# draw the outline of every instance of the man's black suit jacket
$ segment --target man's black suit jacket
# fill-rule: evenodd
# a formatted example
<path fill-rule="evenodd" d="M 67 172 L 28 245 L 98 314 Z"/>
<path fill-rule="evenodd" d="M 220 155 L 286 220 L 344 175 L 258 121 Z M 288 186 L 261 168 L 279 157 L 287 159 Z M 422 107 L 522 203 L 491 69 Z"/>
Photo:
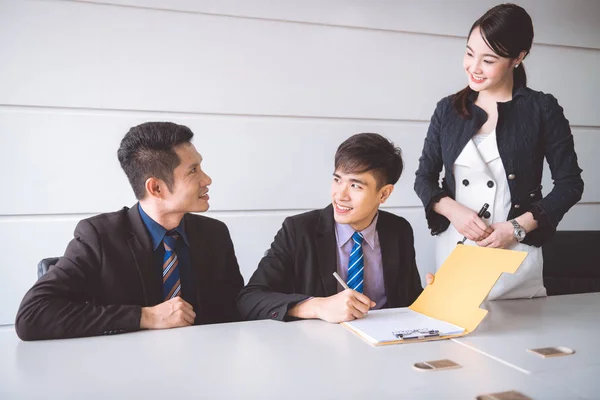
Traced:
<path fill-rule="evenodd" d="M 337 245 L 332 205 L 322 210 L 317 210 L 286 218 L 282 227 L 245 288 L 238 295 L 238 308 L 243 319 L 273 319 L 286 321 L 291 319 L 287 314 L 288 310 L 298 303 L 311 297 L 326 297 L 338 293 L 337 282 L 332 274 L 337 268 Z M 413 233 L 411 226 L 404 218 L 380 210 L 376 228 L 379 236 L 382 258 L 385 291 L 387 296 L 387 303 L 384 307 L 405 307 L 410 305 L 422 291 L 419 274 L 416 266 Z"/>
<path fill-rule="evenodd" d="M 24 340 L 66 338 L 112 334 L 140 330 L 141 307 L 154 306 L 162 302 L 162 291 L 153 254 L 151 239 L 141 218 L 137 204 L 129 210 L 126 206 L 120 211 L 100 215 L 80 221 L 75 229 L 74 238 L 69 244 L 64 255 L 26 294 L 17 313 L 15 326 L 18 336 Z M 236 298 L 243 285 L 243 279 L 240 273 L 228 229 L 221 221 L 187 213 L 184 217 L 190 248 L 190 264 L 196 281 L 197 303 L 195 325 L 234 321 L 239 319 L 236 307 Z"/>

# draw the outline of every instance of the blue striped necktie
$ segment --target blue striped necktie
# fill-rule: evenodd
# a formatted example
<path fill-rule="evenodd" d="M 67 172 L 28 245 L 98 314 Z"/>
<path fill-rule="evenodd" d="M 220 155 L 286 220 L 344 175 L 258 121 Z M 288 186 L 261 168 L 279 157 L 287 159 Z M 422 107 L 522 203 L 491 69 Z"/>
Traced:
<path fill-rule="evenodd" d="M 351 236 L 354 243 L 349 257 L 348 276 L 347 284 L 352 289 L 363 294 L 363 281 L 364 261 L 362 247 L 363 236 L 360 232 L 356 232 Z"/>
<path fill-rule="evenodd" d="M 175 249 L 179 235 L 175 232 L 169 232 L 163 237 L 163 242 L 165 250 L 163 261 L 163 269 L 162 274 L 163 278 L 162 282 L 163 292 L 163 299 L 166 301 L 181 295 L 181 287 L 180 276 L 178 266 L 178 258 Z"/>

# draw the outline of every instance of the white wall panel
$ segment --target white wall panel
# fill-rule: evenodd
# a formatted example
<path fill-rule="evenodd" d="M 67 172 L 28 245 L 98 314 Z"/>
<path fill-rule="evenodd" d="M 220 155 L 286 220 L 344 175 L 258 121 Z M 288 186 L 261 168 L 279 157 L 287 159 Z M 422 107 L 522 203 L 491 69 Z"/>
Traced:
<path fill-rule="evenodd" d="M 5 276 L 0 282 L 0 324 L 12 324 L 19 304 L 24 294 L 36 280 L 36 265 L 43 258 L 62 255 L 68 243 L 72 238 L 73 231 L 78 221 L 87 216 L 69 216 L 65 217 L 24 218 L 16 217 L 0 219 L 0 230 L 11 233 L 0 243 L 0 251 L 5 254 L 4 261 L 0 266 L 0 275 Z M 247 282 L 287 215 L 292 215 L 302 212 L 297 210 L 286 212 L 233 213 L 208 213 L 207 215 L 221 220 L 228 225 L 234 244 L 241 272 Z M 415 225 L 415 235 L 424 231 L 417 226 L 424 227 L 423 223 L 416 223 L 420 209 L 408 209 L 405 217 Z M 427 251 L 422 251 L 425 258 L 429 255 Z M 405 213 L 400 210 L 400 215 Z"/>
<path fill-rule="evenodd" d="M 565 115 L 572 125 L 600 127 L 600 116 L 595 105 L 586 106 L 585 102 L 594 101 L 600 91 L 600 80 L 597 73 L 600 69 L 600 50 L 586 50 L 569 48 L 547 47 L 533 47 L 531 54 L 526 58 L 524 63 L 528 77 L 528 85 L 533 89 L 554 95 L 564 110 Z"/>
<path fill-rule="evenodd" d="M 73 237 L 73 231 L 78 221 L 87 216 L 76 216 L 62 217 L 1 217 L 0 222 L 0 231 L 5 233 L 0 244 L 0 253 L 5 255 L 3 261 L 0 265 L 0 300 L 0 325 L 13 323 L 17 308 L 24 294 L 36 280 L 36 264 L 43 258 L 62 255 L 68 243 Z M 229 227 L 242 274 L 246 283 L 254 271 L 265 251 L 270 245 L 286 216 L 303 212 L 298 210 L 244 213 L 210 212 L 206 215 L 224 221 Z M 429 234 L 422 208 L 412 207 L 410 208 L 385 208 L 386 210 L 402 216 L 410 222 L 414 231 L 418 267 L 423 281 L 425 274 L 434 270 L 435 262 L 433 248 L 436 239 Z M 597 230 L 600 225 L 600 204 L 585 204 L 575 206 L 565 217 L 559 227 L 560 230 Z"/>
<path fill-rule="evenodd" d="M 338 145 L 351 135 L 360 132 L 378 132 L 388 137 L 404 150 L 405 171 L 386 206 L 393 207 L 422 205 L 413 190 L 414 178 L 428 123 L 410 122 L 207 116 L 185 116 L 174 114 L 56 112 L 52 110 L 20 110 L 0 108 L 0 132 L 7 133 L 0 136 L 0 170 L 18 171 L 3 178 L 10 191 L 0 198 L 0 215 L 91 213 L 110 211 L 135 202 L 131 188 L 118 163 L 116 153 L 121 139 L 131 126 L 149 120 L 168 120 L 188 125 L 195 133 L 194 143 L 204 158 L 204 169 L 214 179 L 211 189 L 211 209 L 216 210 L 262 210 L 319 208 L 328 202 L 334 155 Z M 600 202 L 600 177 L 596 172 L 596 157 L 600 144 L 600 129 L 573 129 L 576 148 L 586 184 L 583 202 Z M 545 191 L 552 187 L 549 169 L 544 174 Z"/>
<path fill-rule="evenodd" d="M 267 0 L 246 0 L 242 2 L 238 0 L 82 0 L 98 3 L 123 5 L 258 18 L 263 18 L 388 30 L 456 36 L 466 36 L 473 22 L 491 7 L 500 3 L 496 0 L 462 0 L 458 1 L 436 0 L 421 1 L 391 0 L 287 0 L 283 2 Z M 535 42 L 564 45 L 600 48 L 600 36 L 597 22 L 600 18 L 600 3 L 592 0 L 517 0 L 513 2 L 525 8 L 532 17 L 536 34 Z"/>
<path fill-rule="evenodd" d="M 210 216 L 223 220 L 230 227 L 242 273 L 247 281 L 286 216 L 327 205 L 335 148 L 351 134 L 366 131 L 379 132 L 393 139 L 404 150 L 406 170 L 386 208 L 407 218 L 415 231 L 417 261 L 422 276 L 433 267 L 433 239 L 428 232 L 421 205 L 411 188 L 428 121 L 438 100 L 467 84 L 460 65 L 467 31 L 473 21 L 497 1 L 286 0 L 100 0 L 96 1 L 0 0 L 0 162 L 4 191 L 0 199 L 0 277 L 0 324 L 12 324 L 20 299 L 36 278 L 36 264 L 41 258 L 62 254 L 79 219 L 134 203 L 134 197 L 115 156 L 121 139 L 131 126 L 150 120 L 168 120 L 188 125 L 196 134 L 195 143 L 205 159 L 205 169 L 213 178 Z M 526 63 L 531 88 L 555 94 L 574 128 L 575 144 L 586 185 L 582 203 L 575 206 L 559 225 L 560 230 L 598 230 L 600 226 L 600 180 L 596 159 L 600 149 L 600 114 L 597 109 L 600 62 L 600 1 L 518 0 L 533 15 L 537 43 Z M 552 186 L 547 166 L 544 179 L 545 194 Z"/>
<path fill-rule="evenodd" d="M 593 203 L 591 204 L 577 204 L 565 215 L 558 227 L 558 230 L 567 231 L 572 230 L 576 231 L 581 230 L 597 231 L 600 230 L 600 203 Z"/>
<path fill-rule="evenodd" d="M 347 28 L 161 11 L 73 2 L 0 2 L 0 46 L 4 58 L 0 66 L 0 104 L 36 105 L 92 108 L 242 114 L 321 116 L 364 118 L 428 120 L 436 101 L 466 85 L 461 62 L 465 41 L 461 38 Z M 558 94 L 574 125 L 600 126 L 600 115 L 595 112 L 595 93 L 600 92 L 600 84 L 595 73 L 600 65 L 600 52 L 581 49 L 565 49 L 545 46 L 535 49 L 530 61 L 536 73 L 534 88 Z"/>
<path fill-rule="evenodd" d="M 164 115 L 121 113 L 100 113 L 0 110 L 0 131 L 8 133 L 0 137 L 0 170 L 13 170 L 19 173 L 6 175 L 5 182 L 11 189 L 10 194 L 0 197 L 0 214 L 41 214 L 92 213 L 114 210 L 135 201 L 131 188 L 118 163 L 116 153 L 121 139 L 131 126 L 149 120 L 168 120 L 188 125 L 195 133 L 194 143 L 204 158 L 203 168 L 214 179 L 210 189 L 212 210 L 262 210 L 319 208 L 328 202 L 336 148 L 348 137 L 357 132 L 377 132 L 387 136 L 403 149 L 406 169 L 387 206 L 421 205 L 412 188 L 427 124 L 355 120 L 351 121 L 311 119 Z"/>
<path fill-rule="evenodd" d="M 62 2 L 25 2 L 1 7 L 0 44 L 6 57 L 0 65 L 0 104 L 43 105 L 98 108 L 249 114 L 395 118 L 428 118 L 435 101 L 454 88 L 452 77 L 462 78 L 461 68 L 438 70 L 437 85 L 418 85 L 419 77 L 425 79 L 432 71 L 422 66 L 433 67 L 439 59 L 460 58 L 463 46 L 455 39 L 415 36 L 408 40 L 395 33 L 219 17 Z M 370 76 L 389 77 L 389 80 L 370 80 Z M 428 49 L 443 43 L 435 55 Z M 27 48 L 36 48 L 35 52 L 22 51 Z M 420 96 L 409 95 L 418 89 Z M 417 57 L 420 62 L 409 62 Z"/>
<path fill-rule="evenodd" d="M 0 274 L 3 278 L 0 282 L 0 324 L 13 324 L 18 307 L 25 293 L 37 279 L 37 264 L 42 258 L 52 257 L 63 254 L 69 241 L 73 236 L 73 230 L 79 219 L 55 217 L 47 217 L 42 220 L 33 218 L 0 219 L 0 232 L 2 232 L 2 239 L 0 249 L 4 255 L 3 260 L 0 264 Z"/>

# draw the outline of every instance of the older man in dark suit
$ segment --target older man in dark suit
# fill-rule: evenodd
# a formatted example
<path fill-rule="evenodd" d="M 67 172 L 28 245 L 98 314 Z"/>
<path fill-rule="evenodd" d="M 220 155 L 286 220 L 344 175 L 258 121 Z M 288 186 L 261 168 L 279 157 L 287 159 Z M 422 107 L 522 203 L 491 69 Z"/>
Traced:
<path fill-rule="evenodd" d="M 331 193 L 332 204 L 325 208 L 287 218 L 248 284 L 238 296 L 238 307 L 243 319 L 271 319 L 287 321 L 299 318 L 316 318 L 331 322 L 341 322 L 363 317 L 371 308 L 398 307 L 409 306 L 422 291 L 419 274 L 416 265 L 413 232 L 409 223 L 402 217 L 378 209 L 389 198 L 403 170 L 403 163 L 400 149 L 379 134 L 365 133 L 352 136 L 340 145 L 336 153 Z M 335 281 L 334 272 L 338 273 L 349 288 L 345 289 Z M 433 276 L 427 275 L 428 284 L 433 282 Z"/>
<path fill-rule="evenodd" d="M 150 122 L 131 128 L 121 142 L 118 157 L 139 202 L 131 208 L 96 216 L 80 221 L 63 257 L 25 295 L 18 312 L 15 325 L 18 336 L 24 340 L 51 339 L 114 334 L 147 329 L 161 329 L 238 320 L 236 297 L 243 285 L 228 228 L 220 221 L 189 213 L 206 211 L 209 207 L 208 187 L 212 180 L 201 168 L 202 158 L 192 143 L 193 132 L 184 126 L 166 122 Z"/>

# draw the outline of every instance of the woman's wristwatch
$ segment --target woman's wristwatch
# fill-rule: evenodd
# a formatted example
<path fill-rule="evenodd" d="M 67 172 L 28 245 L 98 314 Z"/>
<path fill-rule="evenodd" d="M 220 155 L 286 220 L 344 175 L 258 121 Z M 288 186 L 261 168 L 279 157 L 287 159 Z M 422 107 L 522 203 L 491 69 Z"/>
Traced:
<path fill-rule="evenodd" d="M 526 235 L 525 229 L 514 219 L 510 220 L 511 224 L 512 223 L 514 230 L 513 229 L 513 234 L 515 238 L 518 242 L 522 242 L 525 239 Z"/>

